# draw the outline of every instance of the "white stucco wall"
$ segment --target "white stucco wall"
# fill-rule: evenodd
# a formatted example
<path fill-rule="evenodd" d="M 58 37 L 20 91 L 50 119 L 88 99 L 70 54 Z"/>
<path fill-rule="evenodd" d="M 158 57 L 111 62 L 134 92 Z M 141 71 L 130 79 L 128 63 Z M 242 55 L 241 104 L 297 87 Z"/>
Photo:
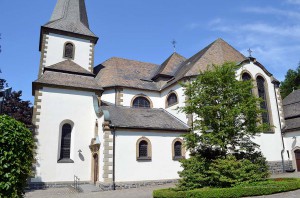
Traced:
<path fill-rule="evenodd" d="M 297 170 L 297 169 L 296 161 L 294 151 L 296 150 L 300 150 L 300 130 L 297 131 L 290 132 L 286 132 L 284 135 L 285 149 L 286 147 L 285 155 L 286 154 L 287 156 L 287 152 L 286 151 L 289 151 L 290 157 L 291 162 L 292 160 L 293 168 L 297 171 L 300 171 L 300 170 Z"/>
<path fill-rule="evenodd" d="M 161 94 L 162 100 L 162 101 L 165 106 L 164 108 L 170 113 L 175 116 L 182 121 L 187 124 L 188 120 L 186 114 L 182 112 L 179 112 L 178 107 L 184 107 L 185 105 L 185 100 L 186 98 L 184 94 L 184 90 L 181 85 L 177 84 L 174 84 L 174 85 L 167 88 L 168 89 L 163 90 Z M 178 97 L 178 104 L 168 107 L 166 107 L 166 103 L 167 97 L 170 92 L 176 92 L 176 93 Z"/>
<path fill-rule="evenodd" d="M 44 87 L 42 91 L 41 111 L 39 126 L 37 158 L 37 176 L 31 181 L 53 182 L 62 181 L 73 181 L 74 174 L 79 177 L 81 181 L 89 181 L 91 178 L 91 152 L 89 148 L 91 140 L 94 136 L 96 115 L 93 105 L 93 97 L 94 93 L 90 92 L 60 89 L 54 88 L 48 88 Z M 58 163 L 60 142 L 60 127 L 63 122 L 67 122 L 70 121 L 74 124 L 71 137 L 71 158 L 75 163 Z M 99 137 L 102 138 L 101 127 L 101 123 L 99 123 Z M 80 157 L 79 150 L 82 151 Z"/>
<path fill-rule="evenodd" d="M 44 60 L 45 62 L 45 66 L 50 66 L 68 59 L 64 58 L 63 59 L 64 51 L 64 46 L 66 42 L 70 42 L 74 44 L 75 50 L 74 60 L 71 61 L 73 61 L 87 70 L 89 70 L 90 64 L 90 55 L 91 51 L 90 50 L 92 49 L 90 41 L 82 39 L 71 37 L 61 35 L 50 33 L 47 37 L 47 42 L 46 56 Z"/>
<path fill-rule="evenodd" d="M 156 131 L 158 132 L 150 131 L 135 131 L 117 130 L 116 135 L 116 154 L 115 159 L 116 167 L 115 176 L 116 182 L 133 181 L 155 180 L 174 179 L 179 178 L 177 171 L 181 170 L 180 163 L 177 161 L 172 160 L 172 143 L 175 138 L 180 137 L 181 133 L 170 133 L 162 131 Z M 152 147 L 152 161 L 136 161 L 136 146 L 137 140 L 142 137 L 146 137 L 151 141 Z"/>
<path fill-rule="evenodd" d="M 278 112 L 275 94 L 274 88 L 274 84 L 271 82 L 271 78 L 259 67 L 251 62 L 250 64 L 246 64 L 241 68 L 237 71 L 237 78 L 240 79 L 240 75 L 242 71 L 246 71 L 252 76 L 254 81 L 256 79 L 257 75 L 260 75 L 266 80 L 269 97 L 269 99 L 268 103 L 270 106 L 270 112 L 272 115 L 272 120 L 274 127 L 274 133 L 263 133 L 258 137 L 255 138 L 255 142 L 259 144 L 262 152 L 269 162 L 270 161 L 281 161 L 281 151 L 283 147 L 282 144 L 281 137 L 281 133 L 279 121 Z M 284 159 L 287 160 L 287 158 Z"/>
<path fill-rule="evenodd" d="M 101 100 L 112 103 L 113 104 L 115 104 L 115 90 L 113 89 L 107 89 L 109 90 L 105 90 L 102 95 L 101 98 Z"/>
<path fill-rule="evenodd" d="M 150 98 L 153 105 L 153 108 L 164 108 L 164 104 L 162 101 L 162 100 L 161 96 L 159 92 L 150 91 L 140 90 L 125 88 L 123 90 L 123 106 L 131 106 L 131 102 L 133 98 L 137 95 L 143 94 L 149 97 Z"/>
<path fill-rule="evenodd" d="M 131 106 L 132 99 L 136 96 L 139 95 L 144 95 L 150 98 L 151 101 L 153 105 L 153 108 L 161 108 L 165 109 L 170 113 L 177 117 L 179 119 L 186 123 L 187 123 L 187 119 L 185 114 L 183 113 L 177 112 L 179 111 L 175 109 L 180 106 L 180 107 L 184 106 L 185 97 L 184 94 L 183 88 L 178 84 L 174 84 L 174 85 L 164 90 L 160 93 L 161 92 L 149 91 L 132 89 L 124 88 L 123 91 L 123 106 Z M 167 95 L 172 91 L 174 91 L 177 93 L 178 97 L 179 103 L 170 107 L 166 108 L 166 99 Z M 108 99 L 112 99 L 112 95 L 106 94 L 106 92 L 105 91 L 102 97 L 103 98 Z"/>

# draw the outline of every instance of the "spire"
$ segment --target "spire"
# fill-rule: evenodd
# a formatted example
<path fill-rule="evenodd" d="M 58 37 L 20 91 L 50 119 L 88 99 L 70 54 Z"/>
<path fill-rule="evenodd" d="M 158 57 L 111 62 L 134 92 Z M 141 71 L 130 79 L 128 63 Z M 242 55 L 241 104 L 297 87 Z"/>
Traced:
<path fill-rule="evenodd" d="M 54 10 L 49 22 L 43 26 L 49 28 L 79 34 L 87 36 L 96 37 L 96 36 L 89 28 L 88 18 L 87 15 L 85 3 L 85 0 L 57 0 L 57 3 Z"/>

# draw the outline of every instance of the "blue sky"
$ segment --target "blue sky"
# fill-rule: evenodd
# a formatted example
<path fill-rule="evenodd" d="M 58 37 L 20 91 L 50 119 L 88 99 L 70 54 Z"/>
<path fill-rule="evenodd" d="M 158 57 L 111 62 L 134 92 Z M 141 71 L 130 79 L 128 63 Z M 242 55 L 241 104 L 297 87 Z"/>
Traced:
<path fill-rule="evenodd" d="M 245 55 L 249 55 L 246 49 L 251 48 L 254 56 L 260 62 L 279 80 L 283 80 L 287 70 L 296 68 L 300 59 L 299 53 L 300 49 L 300 0 L 274 0 L 270 1 L 252 0 L 232 0 L 228 1 L 220 0 L 201 1 L 197 0 L 154 0 L 150 1 L 138 0 L 86 0 L 89 19 L 91 30 L 100 37 L 95 54 L 95 64 L 98 64 L 113 56 L 161 64 L 173 51 L 171 42 L 174 38 L 177 42 L 177 52 L 186 57 L 190 57 L 218 38 L 222 38 Z M 5 78 L 13 89 L 23 91 L 23 99 L 33 101 L 31 94 L 31 84 L 37 77 L 40 55 L 38 49 L 40 26 L 48 22 L 57 0 L 32 0 L 28 1 L 20 0 L 0 0 L 0 26 L 2 53 L 0 53 L 0 67 L 2 71 L 1 77 Z"/>

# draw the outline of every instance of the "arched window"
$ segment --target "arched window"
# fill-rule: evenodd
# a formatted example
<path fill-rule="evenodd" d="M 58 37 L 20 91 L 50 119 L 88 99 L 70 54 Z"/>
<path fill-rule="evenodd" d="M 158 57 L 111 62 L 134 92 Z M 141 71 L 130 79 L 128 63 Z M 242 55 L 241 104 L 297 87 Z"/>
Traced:
<path fill-rule="evenodd" d="M 140 159 L 142 157 L 148 157 L 148 143 L 144 140 L 140 142 L 139 145 L 139 155 Z"/>
<path fill-rule="evenodd" d="M 262 114 L 262 122 L 268 124 L 270 124 L 268 109 L 268 106 L 266 94 L 266 88 L 265 90 L 266 84 L 264 78 L 260 76 L 258 76 L 256 80 L 257 82 L 258 96 L 263 100 L 260 105 L 261 109 L 265 110 L 264 111 Z"/>
<path fill-rule="evenodd" d="M 64 124 L 62 127 L 61 142 L 60 157 L 60 161 L 63 161 L 68 162 L 65 160 L 69 160 L 70 159 L 71 145 L 71 138 L 72 126 L 69 124 Z"/>
<path fill-rule="evenodd" d="M 182 143 L 178 141 L 176 141 L 174 145 L 174 150 L 175 156 L 173 157 L 182 157 Z"/>
<path fill-rule="evenodd" d="M 245 73 L 242 74 L 242 80 L 245 81 L 251 80 L 252 78 L 250 74 L 245 72 Z M 251 90 L 250 93 L 253 93 L 253 90 Z"/>
<path fill-rule="evenodd" d="M 183 140 L 179 138 L 175 138 L 177 139 L 173 140 L 172 145 L 172 158 L 173 160 L 177 160 L 185 158 L 185 150 L 183 146 Z"/>
<path fill-rule="evenodd" d="M 74 45 L 71 43 L 66 43 L 64 49 L 64 58 L 67 58 L 74 59 L 74 50 L 75 52 L 74 48 Z"/>
<path fill-rule="evenodd" d="M 150 140 L 145 137 L 140 138 L 137 142 L 137 146 L 136 144 L 137 148 L 136 148 L 137 150 L 137 160 L 151 160 L 151 150 L 152 152 L 151 144 Z"/>
<path fill-rule="evenodd" d="M 150 101 L 146 98 L 142 96 L 138 96 L 140 97 L 136 97 L 133 101 L 133 102 L 132 106 L 136 108 L 148 108 L 152 107 L 150 105 Z"/>
<path fill-rule="evenodd" d="M 174 93 L 172 93 L 168 95 L 167 100 L 167 107 L 174 105 L 178 103 L 178 99 L 176 94 Z"/>
<path fill-rule="evenodd" d="M 250 74 L 246 73 L 243 73 L 242 75 L 242 79 L 243 81 L 250 80 L 251 80 L 251 78 Z"/>

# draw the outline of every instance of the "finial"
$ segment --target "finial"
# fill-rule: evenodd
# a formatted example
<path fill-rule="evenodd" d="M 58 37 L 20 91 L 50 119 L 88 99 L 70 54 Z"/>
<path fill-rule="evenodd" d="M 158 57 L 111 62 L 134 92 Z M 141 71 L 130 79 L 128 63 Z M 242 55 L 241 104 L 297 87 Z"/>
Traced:
<path fill-rule="evenodd" d="M 173 39 L 171 43 L 173 45 L 174 53 L 176 52 L 176 45 L 177 43 L 175 39 Z"/>
<path fill-rule="evenodd" d="M 252 57 L 252 52 L 253 52 L 250 48 L 247 50 L 249 54 L 249 57 Z"/>

